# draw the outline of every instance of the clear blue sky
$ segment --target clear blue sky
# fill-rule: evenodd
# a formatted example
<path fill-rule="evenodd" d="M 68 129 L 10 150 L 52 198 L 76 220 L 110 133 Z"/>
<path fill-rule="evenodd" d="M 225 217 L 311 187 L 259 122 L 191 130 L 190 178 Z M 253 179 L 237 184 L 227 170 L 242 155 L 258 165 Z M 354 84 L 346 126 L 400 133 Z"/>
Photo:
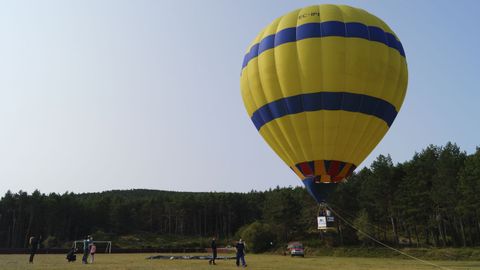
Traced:
<path fill-rule="evenodd" d="M 237 191 L 262 190 L 277 186 L 301 185 L 300 181 L 263 141 L 246 114 L 240 95 L 239 76 L 245 50 L 257 33 L 274 19 L 294 9 L 313 4 L 342 3 L 365 9 L 383 19 L 399 36 L 405 48 L 409 69 L 409 87 L 403 107 L 389 132 L 362 166 L 367 166 L 380 154 L 390 154 L 396 163 L 405 161 L 429 144 L 443 145 L 448 141 L 455 142 L 469 154 L 480 144 L 480 67 L 479 1 L 260 1 L 256 0 L 242 1 L 26 1 L 13 0 L 0 3 L 0 192 L 39 189 L 43 192 L 81 192 L 139 188 L 191 191 Z"/>

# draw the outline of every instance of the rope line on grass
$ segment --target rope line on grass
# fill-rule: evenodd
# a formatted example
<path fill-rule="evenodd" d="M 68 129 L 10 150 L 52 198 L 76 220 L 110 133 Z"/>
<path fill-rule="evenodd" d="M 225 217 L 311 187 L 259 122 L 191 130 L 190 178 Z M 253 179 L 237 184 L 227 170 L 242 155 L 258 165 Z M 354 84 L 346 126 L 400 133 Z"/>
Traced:
<path fill-rule="evenodd" d="M 436 267 L 440 269 L 448 270 L 452 270 L 452 269 L 444 267 L 428 261 L 415 257 L 400 250 L 390 246 L 384 243 L 372 236 L 365 232 L 364 232 L 358 228 L 350 222 L 344 218 L 337 212 L 331 207 L 327 204 L 327 208 L 339 218 L 352 228 L 365 236 L 378 244 L 379 244 L 389 249 L 397 252 L 405 256 L 425 264 Z"/>

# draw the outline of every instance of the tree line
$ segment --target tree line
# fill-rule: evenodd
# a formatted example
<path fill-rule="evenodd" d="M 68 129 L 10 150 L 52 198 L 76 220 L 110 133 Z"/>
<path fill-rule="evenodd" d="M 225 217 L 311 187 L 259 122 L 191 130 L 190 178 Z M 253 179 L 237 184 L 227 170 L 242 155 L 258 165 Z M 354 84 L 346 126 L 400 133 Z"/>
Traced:
<path fill-rule="evenodd" d="M 380 155 L 370 166 L 355 173 L 344 182 L 329 199 L 330 205 L 337 215 L 337 229 L 328 233 L 320 233 L 316 228 L 316 216 L 319 208 L 303 187 L 289 187 L 243 193 L 212 192 L 208 193 L 147 190 L 117 190 L 98 193 L 75 194 L 71 193 L 58 194 L 54 193 L 46 194 L 36 191 L 30 194 L 22 191 L 15 193 L 8 191 L 0 200 L 0 248 L 27 247 L 29 235 L 41 235 L 45 238 L 56 240 L 56 245 L 81 239 L 88 234 L 106 234 L 115 236 L 148 233 L 158 235 L 207 238 L 215 235 L 222 240 L 242 236 L 249 239 L 258 252 L 294 240 L 303 240 L 322 245 L 375 245 L 365 234 L 393 245 L 452 247 L 479 246 L 480 239 L 480 148 L 469 156 L 455 144 L 448 143 L 444 146 L 430 145 L 403 163 L 393 164 L 391 157 Z"/>
<path fill-rule="evenodd" d="M 480 242 L 480 147 L 474 154 L 468 155 L 455 144 L 448 143 L 442 147 L 431 145 L 415 155 L 411 160 L 394 165 L 390 156 L 380 156 L 373 162 L 371 166 L 360 171 L 351 177 L 346 185 L 342 185 L 336 194 L 334 200 L 339 209 L 343 209 L 355 217 L 354 222 L 360 230 L 367 232 L 384 241 L 399 245 L 404 244 L 415 246 L 457 247 L 478 246 Z M 369 245 L 369 239 L 357 233 L 358 239 Z"/>

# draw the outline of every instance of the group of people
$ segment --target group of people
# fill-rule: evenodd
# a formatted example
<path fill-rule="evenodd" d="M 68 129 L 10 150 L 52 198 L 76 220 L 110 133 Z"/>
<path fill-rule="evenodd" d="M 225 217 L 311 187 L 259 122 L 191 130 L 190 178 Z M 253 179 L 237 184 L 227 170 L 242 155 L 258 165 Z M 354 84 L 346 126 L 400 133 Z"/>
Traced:
<path fill-rule="evenodd" d="M 83 252 L 82 263 L 85 264 L 89 263 L 88 261 L 89 255 L 90 257 L 90 263 L 94 263 L 94 258 L 96 251 L 96 246 L 94 242 L 93 241 L 93 237 L 92 237 L 89 235 L 84 239 L 83 244 Z"/>
<path fill-rule="evenodd" d="M 85 264 L 89 263 L 88 259 L 90 256 L 90 263 L 94 263 L 94 259 L 96 251 L 96 246 L 91 236 L 88 236 L 84 239 L 83 244 L 83 252 L 82 263 Z M 77 251 L 76 247 L 72 247 L 67 254 L 66 258 L 68 262 L 72 262 L 76 261 L 76 254 L 75 254 Z"/>
<path fill-rule="evenodd" d="M 83 242 L 83 253 L 82 262 L 83 264 L 94 263 L 94 259 L 96 251 L 96 246 L 93 240 L 93 236 L 87 235 Z M 247 265 L 245 259 L 245 244 L 241 237 L 235 245 L 236 253 L 236 262 L 237 268 L 240 264 L 244 267 L 248 266 Z M 38 248 L 40 241 L 41 237 L 39 238 L 33 236 L 29 238 L 30 251 L 30 255 L 29 262 L 33 264 L 33 259 Z M 217 238 L 213 237 L 211 243 L 212 254 L 212 258 L 209 260 L 209 264 L 216 265 L 217 251 L 216 239 Z M 66 257 L 68 262 L 72 262 L 76 260 L 76 248 L 72 247 L 68 253 Z M 90 262 L 87 261 L 90 256 Z"/>
<path fill-rule="evenodd" d="M 83 252 L 82 263 L 85 264 L 89 263 L 88 259 L 90 256 L 90 263 L 94 263 L 94 259 L 96 251 L 96 246 L 92 238 L 89 234 L 83 241 Z M 29 263 L 33 263 L 34 257 L 39 247 L 41 240 L 41 236 L 38 237 L 33 235 L 29 239 L 30 255 L 29 259 Z M 76 254 L 77 249 L 74 247 L 72 247 L 67 254 L 66 258 L 68 262 L 72 262 L 76 261 Z"/>
<path fill-rule="evenodd" d="M 236 254 L 236 263 L 237 267 L 240 266 L 240 262 L 243 267 L 247 266 L 245 259 L 245 245 L 244 240 L 240 238 L 238 242 L 235 244 Z M 216 239 L 217 238 L 213 237 L 211 243 L 212 254 L 212 258 L 209 260 L 209 264 L 211 264 L 216 265 L 217 251 Z"/>

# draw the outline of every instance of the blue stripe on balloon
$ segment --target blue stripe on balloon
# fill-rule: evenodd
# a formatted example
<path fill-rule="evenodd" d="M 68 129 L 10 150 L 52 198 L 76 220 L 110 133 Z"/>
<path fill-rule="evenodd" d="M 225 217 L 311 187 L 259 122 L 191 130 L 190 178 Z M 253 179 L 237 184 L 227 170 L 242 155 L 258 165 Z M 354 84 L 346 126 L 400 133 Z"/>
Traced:
<path fill-rule="evenodd" d="M 340 110 L 365 114 L 383 120 L 390 128 L 397 114 L 395 107 L 390 103 L 382 99 L 367 95 L 342 92 L 318 92 L 316 93 L 311 93 L 298 95 L 280 99 L 267 104 L 261 107 L 253 113 L 251 119 L 258 131 L 266 124 L 276 119 L 289 115 L 305 112 L 310 112 L 322 110 Z"/>
<path fill-rule="evenodd" d="M 346 35 L 345 31 L 346 25 L 345 23 L 336 21 L 330 21 L 332 22 L 319 23 L 320 25 L 322 37 L 335 36 L 345 37 Z"/>
<path fill-rule="evenodd" d="M 274 39 L 274 45 L 275 47 L 283 44 L 291 42 L 295 42 L 297 40 L 296 37 L 296 28 L 286 28 L 276 33 Z"/>
<path fill-rule="evenodd" d="M 338 21 L 327 21 L 329 22 L 315 23 L 309 23 L 301 25 L 297 27 L 288 28 L 281 30 L 275 34 L 270 35 L 262 39 L 260 42 L 253 45 L 249 52 L 245 55 L 244 60 L 242 65 L 242 69 L 254 58 L 263 52 L 283 44 L 309 38 L 333 37 L 360 38 L 381 43 L 396 50 L 405 58 L 405 53 L 401 43 L 392 33 L 384 32 L 381 28 L 373 26 L 368 26 L 361 23 L 352 22 L 346 23 Z"/>
<path fill-rule="evenodd" d="M 258 54 L 260 54 L 264 51 L 274 47 L 275 35 L 271 35 L 266 37 L 259 43 L 259 47 Z"/>

